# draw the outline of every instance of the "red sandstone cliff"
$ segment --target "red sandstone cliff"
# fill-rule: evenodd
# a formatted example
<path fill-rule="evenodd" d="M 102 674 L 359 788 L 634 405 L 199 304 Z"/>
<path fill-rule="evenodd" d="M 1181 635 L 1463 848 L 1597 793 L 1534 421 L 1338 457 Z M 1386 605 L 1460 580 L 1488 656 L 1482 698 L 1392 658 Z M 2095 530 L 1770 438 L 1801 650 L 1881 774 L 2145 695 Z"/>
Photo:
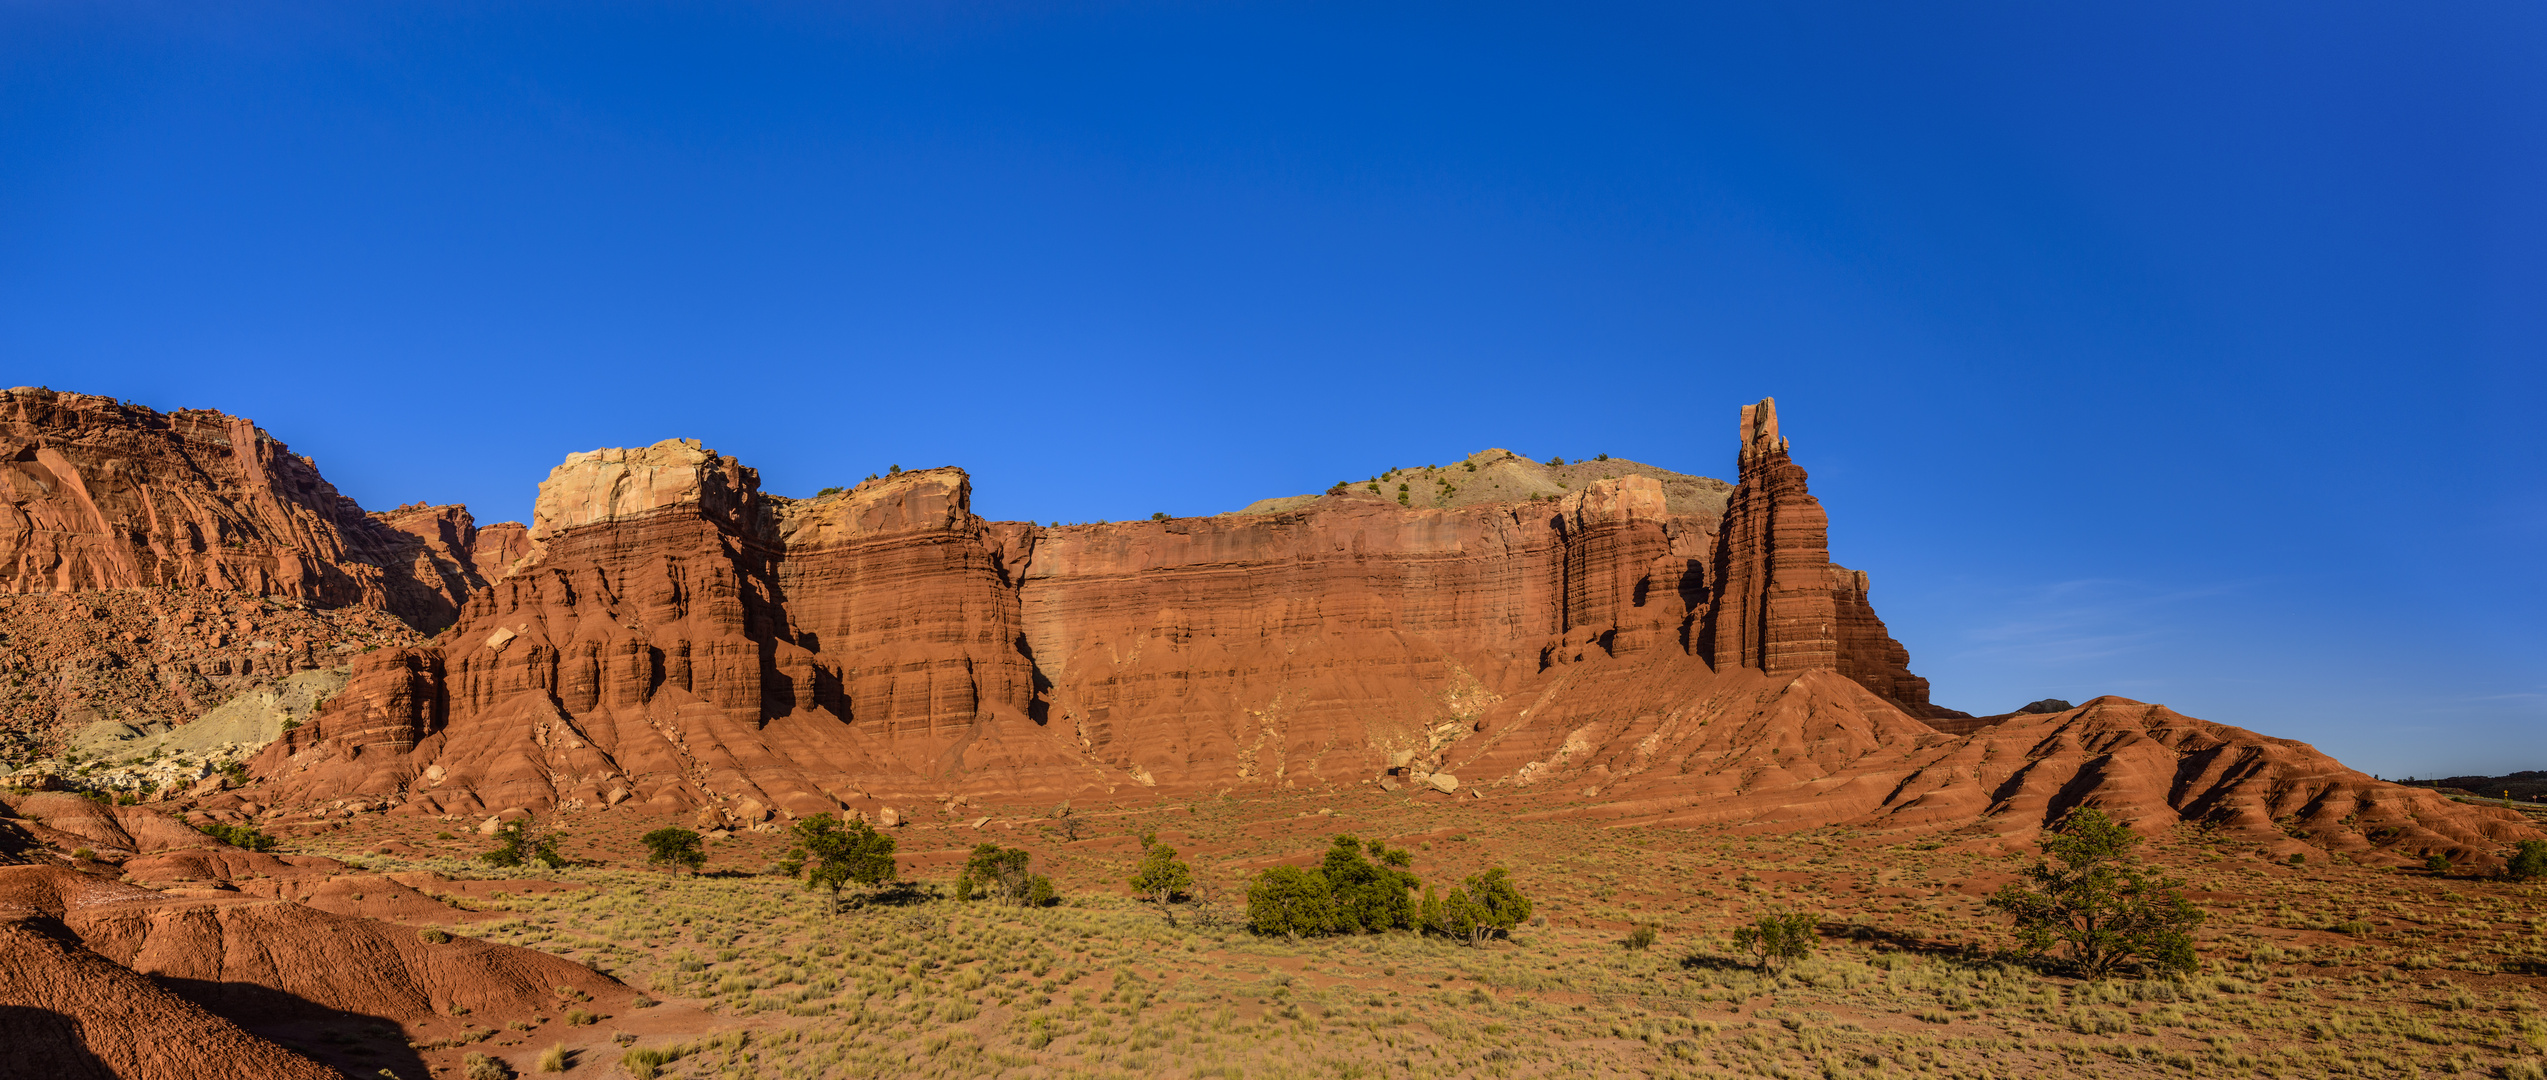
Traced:
<path fill-rule="evenodd" d="M 313 465 L 248 421 L 201 409 L 162 413 L 100 397 L 23 387 L 0 392 L 0 590 L 23 593 L 162 587 L 295 599 L 326 607 L 360 606 L 385 610 L 428 634 L 448 624 L 468 591 L 486 584 L 473 559 L 474 530 L 464 508 L 406 507 L 386 515 L 368 515 L 324 480 Z"/>
<path fill-rule="evenodd" d="M 1385 772 L 1513 794 L 1593 795 L 1624 812 L 1680 820 L 1852 821 L 1932 828 L 1982 817 L 2029 829 L 2085 800 L 2128 809 L 2135 818 L 2199 817 L 2286 839 L 2293 814 L 2352 822 L 2323 839 L 2470 853 L 2524 828 L 2509 819 L 2392 791 L 2299 745 L 2108 698 L 2060 722 L 2026 717 L 1958 740 L 1924 721 L 1948 722 L 1868 604 L 1866 577 L 1828 561 L 1826 520 L 1765 401 L 1744 411 L 1741 477 L 1722 520 L 1671 513 L 1657 481 L 1640 475 L 1600 481 L 1562 499 L 1423 510 L 1337 497 L 1274 513 L 1056 528 L 979 520 L 959 469 L 910 471 L 807 501 L 762 496 L 752 470 L 689 441 L 575 455 L 551 474 L 509 575 L 471 597 L 452 631 L 429 645 L 366 657 L 350 691 L 256 762 L 274 805 L 329 803 L 477 814 L 515 807 L 705 809 L 733 820 L 966 794 L 1009 800 L 1364 781 Z"/>
<path fill-rule="evenodd" d="M 1928 682 L 1909 672 L 1907 650 L 1893 640 L 1867 600 L 1867 575 L 1832 564 L 1828 555 L 1828 515 L 1807 489 L 1807 473 L 1790 459 L 1787 440 L 1780 435 L 1773 398 L 1741 410 L 1740 482 L 1729 499 L 1714 557 L 1715 575 L 1720 584 L 1698 650 L 1719 670 L 1754 668 L 1772 676 L 1835 669 L 1914 717 L 1958 717 L 1964 714 L 1930 705 Z"/>

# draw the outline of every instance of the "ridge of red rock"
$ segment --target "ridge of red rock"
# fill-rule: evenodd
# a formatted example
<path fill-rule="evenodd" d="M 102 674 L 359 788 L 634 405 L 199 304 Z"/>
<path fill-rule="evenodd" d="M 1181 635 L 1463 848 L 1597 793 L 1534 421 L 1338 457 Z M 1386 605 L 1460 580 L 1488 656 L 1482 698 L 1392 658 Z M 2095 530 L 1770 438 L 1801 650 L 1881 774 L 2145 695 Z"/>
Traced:
<path fill-rule="evenodd" d="M 0 591 L 23 593 L 152 588 L 225 592 L 385 610 L 428 634 L 448 624 L 465 594 L 486 584 L 475 563 L 475 526 L 461 507 L 403 507 L 383 515 L 368 514 L 323 479 L 314 464 L 245 419 L 193 408 L 165 414 L 101 397 L 20 386 L 0 393 L 0 566 Z"/>
<path fill-rule="evenodd" d="M 1441 777 L 1434 787 L 1530 797 L 1585 790 L 1622 804 L 1672 805 L 1671 820 L 1742 819 L 1811 796 L 1817 819 L 1934 829 L 1977 816 L 2031 829 L 2082 801 L 2208 819 L 2270 840 L 2336 804 L 2392 847 L 2484 856 L 2484 844 L 2531 833 L 2512 816 L 2399 794 L 2301 745 L 2160 712 L 2127 721 L 2121 699 L 2101 699 L 2054 730 L 2038 715 L 1951 737 L 1962 715 L 1936 706 L 1868 601 L 1866 576 L 1830 563 L 1827 520 L 1766 401 L 1743 410 L 1740 480 L 1721 520 L 1672 514 L 1651 477 L 1605 479 L 1557 500 L 1422 510 L 1339 496 L 1274 513 L 1048 528 L 976 518 L 961 469 L 909 471 L 807 501 L 761 495 L 754 471 L 689 441 L 575 455 L 551 474 L 513 573 L 471 596 L 452 631 L 431 644 L 366 656 L 347 692 L 253 763 L 269 804 L 371 807 L 435 814 L 638 806 L 733 821 L 971 795 L 1012 801 Z M 1678 744 L 1693 753 L 1668 772 L 1650 764 Z M 1972 753 L 2021 773 L 1952 764 Z"/>

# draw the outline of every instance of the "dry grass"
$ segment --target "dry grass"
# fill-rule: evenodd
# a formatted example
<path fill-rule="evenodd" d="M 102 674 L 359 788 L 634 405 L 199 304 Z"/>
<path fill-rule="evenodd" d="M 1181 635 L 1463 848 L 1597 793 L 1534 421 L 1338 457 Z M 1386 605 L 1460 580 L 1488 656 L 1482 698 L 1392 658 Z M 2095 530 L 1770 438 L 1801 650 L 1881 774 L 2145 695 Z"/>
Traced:
<path fill-rule="evenodd" d="M 1071 901 L 1041 911 L 939 900 L 835 914 L 788 880 L 740 873 L 766 866 L 777 839 L 747 834 L 713 846 L 712 876 L 677 879 L 638 869 L 638 819 L 580 839 L 595 865 L 521 875 L 594 886 L 477 902 L 505 917 L 451 930 L 586 961 L 665 1001 L 712 1013 L 702 1030 L 619 1037 L 634 1019 L 569 1011 L 540 1030 L 587 1062 L 669 1077 L 946 1076 L 1243 1078 L 1473 1076 L 2533 1076 L 2547 1049 L 2539 889 L 2331 865 L 2287 866 L 2190 830 L 2150 845 L 2211 912 L 2200 973 L 2176 980 L 2081 983 L 1998 958 L 2005 931 L 1979 905 L 2025 858 L 1983 838 L 1886 837 L 1833 829 L 1777 836 L 1725 830 L 1610 830 L 1580 823 L 1496 821 L 1491 806 L 1448 807 L 1332 793 L 1125 809 L 1076 844 L 993 827 L 986 835 L 1031 849 Z M 1435 881 L 1509 864 L 1548 920 L 1483 949 L 1399 934 L 1290 943 L 1229 928 L 1169 927 L 1120 885 L 1150 828 L 1225 883 L 1272 861 L 1307 862 L 1337 831 L 1384 838 L 1418 852 L 1417 872 Z M 1823 913 L 1823 942 L 1815 957 L 1769 975 L 1735 961 L 1724 932 L 1764 912 L 1799 908 Z M 443 823 L 373 819 L 309 842 L 387 868 L 502 877 L 450 855 L 356 856 L 392 833 L 422 849 Z M 907 876 L 947 881 L 983 832 L 939 821 L 901 830 Z M 1651 949 L 1621 948 L 1638 925 L 1656 929 Z"/>

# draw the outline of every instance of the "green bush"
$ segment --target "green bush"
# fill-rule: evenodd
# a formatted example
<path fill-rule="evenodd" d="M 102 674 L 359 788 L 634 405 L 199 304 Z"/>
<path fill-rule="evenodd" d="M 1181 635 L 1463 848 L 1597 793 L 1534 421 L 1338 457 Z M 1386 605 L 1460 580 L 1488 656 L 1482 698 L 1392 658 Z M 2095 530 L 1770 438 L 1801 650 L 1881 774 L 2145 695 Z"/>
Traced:
<path fill-rule="evenodd" d="M 2179 892 L 2184 882 L 2162 877 L 2139 862 L 2132 850 L 2142 841 L 2130 829 L 2093 807 L 2069 813 L 2043 843 L 2043 851 L 2059 864 L 2042 860 L 2024 874 L 2025 882 L 2006 885 L 1990 898 L 1987 905 L 2014 917 L 2019 944 L 2030 953 L 2041 955 L 2057 943 L 2065 945 L 2069 962 L 2090 978 L 2101 978 L 2133 963 L 2158 971 L 2190 971 L 2196 964 L 2193 933 L 2206 916 Z"/>
<path fill-rule="evenodd" d="M 1623 941 L 1624 948 L 1633 951 L 1644 951 L 1650 949 L 1657 939 L 1659 931 L 1659 925 L 1650 922 L 1636 924 Z"/>
<path fill-rule="evenodd" d="M 1379 859 L 1377 865 L 1365 857 L 1365 845 L 1357 836 L 1341 835 L 1334 838 L 1322 862 L 1321 875 L 1329 890 L 1331 917 L 1338 932 L 1374 932 L 1415 928 L 1418 908 L 1410 892 L 1422 883 L 1404 868 L 1412 864 L 1412 855 L 1408 851 L 1388 849 L 1375 840 L 1366 845 L 1369 854 Z"/>
<path fill-rule="evenodd" d="M 647 865 L 662 866 L 672 871 L 687 870 L 694 874 L 704 866 L 706 855 L 700 834 L 688 829 L 668 826 L 647 833 L 640 840 L 648 850 Z"/>
<path fill-rule="evenodd" d="M 780 871 L 790 877 L 803 876 L 805 889 L 827 889 L 837 910 L 841 889 L 853 882 L 872 889 L 897 877 L 894 837 L 880 833 L 862 819 L 852 819 L 844 825 L 837 816 L 823 812 L 798 821 L 792 830 L 796 842 L 777 864 Z"/>
<path fill-rule="evenodd" d="M 1155 833 L 1143 837 L 1144 858 L 1128 881 L 1132 888 L 1145 899 L 1158 904 L 1161 915 L 1173 925 L 1175 917 L 1169 905 L 1192 885 L 1193 877 L 1189 866 L 1176 858 L 1176 849 L 1155 842 Z"/>
<path fill-rule="evenodd" d="M 2445 853 L 2432 853 L 2427 858 L 2425 864 L 2425 870 L 2438 874 L 2447 874 L 2452 868 L 2452 862 Z"/>
<path fill-rule="evenodd" d="M 1328 933 L 1335 922 L 1327 882 L 1319 872 L 1290 866 L 1274 866 L 1260 873 L 1248 889 L 1248 914 L 1250 922 L 1257 933 L 1295 938 Z"/>
<path fill-rule="evenodd" d="M 497 847 L 481 855 L 482 859 L 497 867 L 518 867 L 534 861 L 551 869 L 566 866 L 569 860 L 558 849 L 566 834 L 559 831 L 542 831 L 530 820 L 524 819 L 502 824 L 496 833 Z"/>
<path fill-rule="evenodd" d="M 1765 971 L 1789 962 L 1807 957 L 1818 940 L 1818 917 L 1810 913 L 1796 911 L 1759 916 L 1752 924 L 1736 928 L 1731 935 L 1736 950 L 1751 955 L 1756 966 Z"/>
<path fill-rule="evenodd" d="M 2508 857 L 2504 870 L 2504 876 L 2513 880 L 2531 880 L 2547 875 L 2547 840 L 2532 839 L 2521 841 Z"/>
<path fill-rule="evenodd" d="M 196 825 L 197 830 L 227 845 L 258 852 L 271 851 L 278 843 L 273 837 L 252 826 L 241 824 L 235 825 L 214 822 Z"/>
<path fill-rule="evenodd" d="M 1030 853 L 1020 848 L 1004 848 L 992 843 L 982 843 L 974 849 L 956 885 L 956 899 L 970 900 L 978 896 L 1016 905 L 1045 906 L 1057 903 L 1058 897 L 1048 877 L 1029 872 Z"/>

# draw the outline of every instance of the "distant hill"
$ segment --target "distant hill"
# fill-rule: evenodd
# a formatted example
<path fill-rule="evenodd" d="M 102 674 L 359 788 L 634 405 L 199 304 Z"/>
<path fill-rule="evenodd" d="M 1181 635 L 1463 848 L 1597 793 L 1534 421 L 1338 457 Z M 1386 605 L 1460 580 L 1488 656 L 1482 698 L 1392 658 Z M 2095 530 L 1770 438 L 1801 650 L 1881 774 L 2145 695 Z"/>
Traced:
<path fill-rule="evenodd" d="M 1716 519 L 1722 516 L 1732 485 L 1717 479 L 1682 473 L 1621 458 L 1602 457 L 1566 463 L 1540 462 L 1500 448 L 1491 448 L 1449 463 L 1394 467 L 1370 477 L 1342 482 L 1324 494 L 1397 503 L 1418 508 L 1451 508 L 1559 497 L 1596 480 L 1632 475 L 1651 477 L 1662 483 L 1670 513 Z M 1262 499 L 1234 512 L 1240 514 L 1269 514 L 1302 508 L 1323 496 L 1312 494 Z"/>
<path fill-rule="evenodd" d="M 2547 771 L 2532 770 L 2515 772 L 2502 776 L 2459 776 L 2435 779 L 2407 779 L 2398 782 L 2408 785 L 2446 791 L 2455 790 L 2487 798 L 2502 798 L 2507 791 L 2513 799 L 2523 802 L 2547 801 Z"/>

